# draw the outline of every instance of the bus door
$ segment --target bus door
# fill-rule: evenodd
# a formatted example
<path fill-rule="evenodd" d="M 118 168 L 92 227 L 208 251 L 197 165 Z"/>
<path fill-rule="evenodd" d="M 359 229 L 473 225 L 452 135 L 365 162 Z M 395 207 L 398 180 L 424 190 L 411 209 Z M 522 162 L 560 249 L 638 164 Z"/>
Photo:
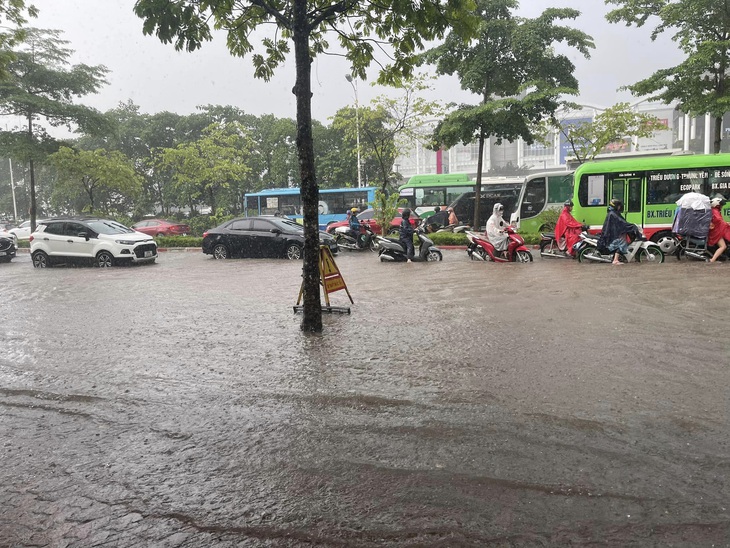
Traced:
<path fill-rule="evenodd" d="M 624 207 L 623 216 L 629 222 L 643 227 L 643 215 L 642 182 L 639 177 L 631 177 L 629 178 L 618 178 L 612 180 L 611 191 L 609 200 L 614 198 L 622 200 Z"/>

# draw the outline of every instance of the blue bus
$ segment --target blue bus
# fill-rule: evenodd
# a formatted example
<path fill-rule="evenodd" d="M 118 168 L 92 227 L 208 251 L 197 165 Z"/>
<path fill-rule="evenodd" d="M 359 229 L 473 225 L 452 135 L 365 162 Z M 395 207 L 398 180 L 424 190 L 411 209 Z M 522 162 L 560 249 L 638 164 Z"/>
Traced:
<path fill-rule="evenodd" d="M 369 207 L 370 202 L 374 202 L 376 186 L 355 188 L 319 189 L 319 228 L 324 231 L 329 223 L 346 220 L 346 212 L 355 206 L 361 211 Z M 267 215 L 281 214 L 300 223 L 302 222 L 303 214 L 299 187 L 291 188 L 265 189 L 259 192 L 246 194 L 244 198 L 244 207 L 246 216 Z"/>

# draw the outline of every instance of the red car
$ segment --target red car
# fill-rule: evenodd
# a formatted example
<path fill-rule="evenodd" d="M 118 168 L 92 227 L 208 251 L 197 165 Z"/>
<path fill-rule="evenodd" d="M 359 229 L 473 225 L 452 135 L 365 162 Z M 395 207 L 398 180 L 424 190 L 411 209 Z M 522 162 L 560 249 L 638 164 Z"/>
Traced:
<path fill-rule="evenodd" d="M 381 226 L 373 219 L 374 211 L 372 208 L 368 208 L 357 215 L 358 220 L 363 224 L 368 225 L 376 235 L 381 235 Z M 391 235 L 398 232 L 402 218 L 399 214 L 391 222 L 387 234 Z M 339 221 L 327 225 L 326 230 L 327 233 L 333 233 L 337 227 L 348 226 L 348 221 Z M 415 212 L 411 211 L 410 220 L 411 224 L 415 227 L 419 220 L 419 216 Z M 404 208 L 399 208 L 399 213 L 402 213 Z"/>
<path fill-rule="evenodd" d="M 173 236 L 180 235 L 185 236 L 191 234 L 190 226 L 172 221 L 157 219 L 149 219 L 138 222 L 130 227 L 134 230 L 154 237 L 161 236 Z"/>

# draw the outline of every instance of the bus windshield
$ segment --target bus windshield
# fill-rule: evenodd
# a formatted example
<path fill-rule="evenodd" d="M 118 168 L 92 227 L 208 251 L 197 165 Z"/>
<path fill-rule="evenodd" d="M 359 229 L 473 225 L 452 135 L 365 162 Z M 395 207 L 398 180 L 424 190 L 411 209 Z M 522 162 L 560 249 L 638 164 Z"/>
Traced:
<path fill-rule="evenodd" d="M 549 210 L 560 210 L 565 201 L 572 198 L 573 190 L 573 171 L 564 171 L 562 172 L 548 172 L 531 174 L 526 177 L 524 189 L 519 199 L 519 203 L 511 219 L 512 223 L 519 227 L 522 232 L 537 232 L 549 229 L 554 221 Z"/>

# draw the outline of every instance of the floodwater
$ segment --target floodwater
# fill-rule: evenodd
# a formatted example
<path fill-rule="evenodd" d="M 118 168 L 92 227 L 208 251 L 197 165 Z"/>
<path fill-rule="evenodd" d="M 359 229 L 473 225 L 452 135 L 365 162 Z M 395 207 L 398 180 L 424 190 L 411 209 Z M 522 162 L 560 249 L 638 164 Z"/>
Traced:
<path fill-rule="evenodd" d="M 0 464 L 0 546 L 96 547 L 389 546 L 726 546 L 730 544 L 730 424 L 727 265 L 669 261 L 662 265 L 587 265 L 536 256 L 533 264 L 471 263 L 463 250 L 446 250 L 442 263 L 382 264 L 370 253 L 341 253 L 336 260 L 355 302 L 350 305 L 344 290 L 331 295 L 333 306 L 351 306 L 351 315 L 325 315 L 323 334 L 303 334 L 293 309 L 300 286 L 301 263 L 281 260 L 214 260 L 199 253 L 162 253 L 156 265 L 110 269 L 80 268 L 33 269 L 27 254 L 0 268 Z"/>

